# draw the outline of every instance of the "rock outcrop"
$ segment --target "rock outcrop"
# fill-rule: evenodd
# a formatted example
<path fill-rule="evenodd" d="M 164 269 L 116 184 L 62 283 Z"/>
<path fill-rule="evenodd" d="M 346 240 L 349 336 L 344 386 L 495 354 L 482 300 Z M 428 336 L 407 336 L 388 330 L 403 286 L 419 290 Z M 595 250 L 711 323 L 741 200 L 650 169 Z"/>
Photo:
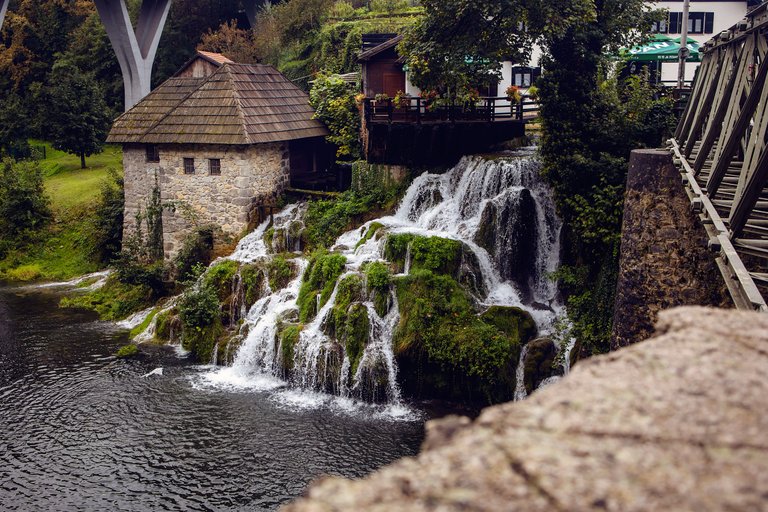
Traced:
<path fill-rule="evenodd" d="M 285 507 L 288 512 L 473 510 L 482 511 L 518 510 L 535 511 L 596 510 L 606 511 L 693 510 L 765 510 L 768 506 L 768 413 L 768 315 L 701 308 L 681 308 L 660 313 L 656 338 L 609 354 L 582 361 L 565 379 L 537 392 L 525 401 L 487 408 L 475 422 L 456 417 L 429 422 L 422 452 L 417 458 L 404 459 L 360 481 L 328 478 L 314 484 L 305 497 Z"/>

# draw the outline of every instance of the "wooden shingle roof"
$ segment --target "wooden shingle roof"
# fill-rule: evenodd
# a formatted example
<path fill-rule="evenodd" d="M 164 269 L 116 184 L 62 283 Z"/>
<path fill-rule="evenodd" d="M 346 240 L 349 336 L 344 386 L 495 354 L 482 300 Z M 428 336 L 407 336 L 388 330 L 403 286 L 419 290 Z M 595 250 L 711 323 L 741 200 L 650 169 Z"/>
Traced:
<path fill-rule="evenodd" d="M 328 135 L 328 131 L 323 124 L 313 118 L 314 112 L 305 93 L 271 66 L 226 63 L 208 78 L 173 78 L 168 80 L 130 110 L 116 120 L 107 140 L 114 143 L 177 144 L 221 144 L 244 145 L 284 141 Z"/>

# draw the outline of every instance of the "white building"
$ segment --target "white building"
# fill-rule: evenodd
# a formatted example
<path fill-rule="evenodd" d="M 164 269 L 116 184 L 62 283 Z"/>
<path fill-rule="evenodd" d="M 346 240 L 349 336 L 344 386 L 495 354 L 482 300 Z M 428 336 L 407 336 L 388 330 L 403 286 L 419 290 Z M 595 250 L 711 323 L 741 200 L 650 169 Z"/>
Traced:
<path fill-rule="evenodd" d="M 750 7 L 761 2 L 741 0 L 712 0 L 708 1 L 689 0 L 688 37 L 702 44 L 717 34 L 729 28 L 737 23 L 743 18 Z M 676 0 L 662 0 L 655 2 L 648 2 L 651 7 L 669 10 L 668 19 L 654 27 L 658 33 L 662 33 L 674 38 L 680 37 L 682 32 L 683 10 L 684 1 Z M 673 62 L 658 63 L 661 74 L 660 78 L 662 83 L 669 85 L 676 83 L 678 75 L 678 62 Z M 685 81 L 692 81 L 698 63 L 686 63 Z"/>

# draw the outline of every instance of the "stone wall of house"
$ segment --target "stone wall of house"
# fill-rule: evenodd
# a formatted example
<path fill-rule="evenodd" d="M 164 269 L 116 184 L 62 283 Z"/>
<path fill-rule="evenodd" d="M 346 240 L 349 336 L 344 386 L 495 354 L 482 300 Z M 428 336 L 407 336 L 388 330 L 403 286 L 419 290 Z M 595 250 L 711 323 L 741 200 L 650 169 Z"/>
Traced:
<path fill-rule="evenodd" d="M 124 210 L 124 233 L 127 235 L 135 232 L 137 216 L 146 210 L 146 206 L 157 179 L 159 180 L 160 163 L 146 162 L 146 148 L 142 145 L 126 145 L 123 149 L 123 161 L 125 173 L 124 184 L 125 203 Z M 146 231 L 145 226 L 141 228 Z"/>
<path fill-rule="evenodd" d="M 132 213 L 147 204 L 155 182 L 156 173 L 163 204 L 167 206 L 163 214 L 163 233 L 165 258 L 173 258 L 182 246 L 184 239 L 197 225 L 213 224 L 221 228 L 224 233 L 237 237 L 247 229 L 254 206 L 274 204 L 289 181 L 289 155 L 286 143 L 248 146 L 198 145 L 161 145 L 159 164 L 146 162 L 144 147 L 128 150 L 124 155 L 126 191 L 126 234 L 135 228 L 135 223 L 130 218 Z M 220 159 L 221 175 L 211 175 L 209 169 L 209 159 Z M 184 158 L 194 158 L 195 174 L 185 174 Z"/>

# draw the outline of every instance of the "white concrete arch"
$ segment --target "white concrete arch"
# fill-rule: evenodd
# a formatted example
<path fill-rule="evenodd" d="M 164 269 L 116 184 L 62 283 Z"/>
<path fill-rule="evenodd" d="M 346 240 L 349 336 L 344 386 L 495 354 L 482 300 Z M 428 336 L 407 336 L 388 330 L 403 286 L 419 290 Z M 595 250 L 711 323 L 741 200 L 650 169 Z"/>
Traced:
<path fill-rule="evenodd" d="M 124 0 L 94 0 L 95 4 L 120 64 L 123 76 L 125 91 L 125 110 L 130 109 L 151 91 L 151 78 L 153 65 L 160 39 L 171 4 L 171 0 L 143 0 L 139 14 L 137 29 L 134 31 L 126 5 Z"/>

